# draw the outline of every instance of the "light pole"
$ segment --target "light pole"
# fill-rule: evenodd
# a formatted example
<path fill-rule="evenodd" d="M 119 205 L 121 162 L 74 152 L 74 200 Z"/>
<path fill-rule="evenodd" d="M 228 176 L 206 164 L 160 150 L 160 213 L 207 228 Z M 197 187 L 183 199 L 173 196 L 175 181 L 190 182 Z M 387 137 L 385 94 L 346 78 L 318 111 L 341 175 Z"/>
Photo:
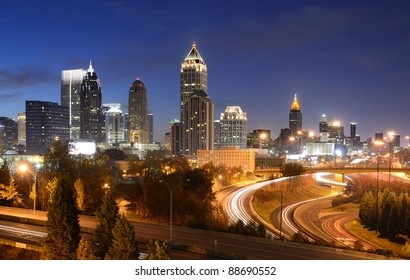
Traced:
<path fill-rule="evenodd" d="M 19 166 L 19 170 L 23 173 L 26 173 L 28 171 L 33 175 L 34 179 L 33 194 L 34 194 L 33 203 L 33 210 L 36 211 L 36 195 L 37 183 L 37 179 L 36 177 L 37 173 L 36 171 L 29 168 L 27 164 L 24 163 Z M 29 195 L 30 197 L 30 194 Z"/>

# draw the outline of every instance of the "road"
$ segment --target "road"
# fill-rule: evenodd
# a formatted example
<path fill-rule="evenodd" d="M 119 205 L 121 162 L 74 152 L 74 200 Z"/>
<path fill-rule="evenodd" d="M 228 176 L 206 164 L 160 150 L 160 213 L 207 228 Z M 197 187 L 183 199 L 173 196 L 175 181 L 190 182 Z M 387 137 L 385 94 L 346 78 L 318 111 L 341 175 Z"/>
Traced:
<path fill-rule="evenodd" d="M 378 259 L 379 257 L 373 255 L 322 247 L 313 245 L 299 244 L 288 242 L 236 235 L 218 232 L 178 227 L 173 227 L 174 248 L 193 251 L 200 254 L 211 256 L 210 258 L 222 259 L 226 258 L 231 259 L 274 260 L 272 259 L 285 260 L 342 260 L 365 259 Z M 145 223 L 131 222 L 135 229 L 138 238 L 166 240 L 169 236 L 169 226 Z M 0 207 L 0 214 L 15 215 L 22 217 L 33 217 L 44 221 L 46 218 L 46 213 L 41 211 L 25 210 L 6 207 Z M 95 223 L 95 218 L 80 216 L 80 226 L 89 226 Z M 185 259 L 191 259 L 187 255 Z"/>

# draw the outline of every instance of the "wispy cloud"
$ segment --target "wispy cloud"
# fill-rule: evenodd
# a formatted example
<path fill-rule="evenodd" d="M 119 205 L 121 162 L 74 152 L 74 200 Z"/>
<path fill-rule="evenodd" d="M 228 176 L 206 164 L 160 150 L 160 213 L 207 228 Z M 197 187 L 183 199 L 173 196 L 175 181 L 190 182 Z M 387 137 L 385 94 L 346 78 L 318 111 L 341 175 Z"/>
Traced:
<path fill-rule="evenodd" d="M 5 104 L 3 103 L 8 103 L 16 100 L 17 99 L 21 98 L 24 95 L 20 92 L 13 92 L 15 93 L 0 94 L 0 103 Z"/>
<path fill-rule="evenodd" d="M 4 68 L 0 69 L 0 87 L 11 87 L 15 88 L 18 87 L 22 87 L 54 81 L 60 78 L 54 74 L 56 73 L 51 72 L 49 69 L 33 65 L 29 65 L 14 69 L 6 69 Z"/>

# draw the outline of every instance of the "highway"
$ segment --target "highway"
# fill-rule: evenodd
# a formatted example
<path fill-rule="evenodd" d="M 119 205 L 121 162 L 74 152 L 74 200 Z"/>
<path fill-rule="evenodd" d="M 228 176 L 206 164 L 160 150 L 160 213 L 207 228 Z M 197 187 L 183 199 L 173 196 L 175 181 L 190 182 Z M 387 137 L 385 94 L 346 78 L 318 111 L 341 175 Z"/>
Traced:
<path fill-rule="evenodd" d="M 380 257 L 373 255 L 311 245 L 288 242 L 229 234 L 225 233 L 179 227 L 174 226 L 173 231 L 174 243 L 172 247 L 184 251 L 188 250 L 204 256 L 203 258 L 216 259 L 234 259 L 271 260 L 275 259 L 282 260 L 342 260 L 365 259 L 379 259 Z M 145 223 L 131 222 L 135 229 L 138 240 L 147 239 L 155 239 L 164 240 L 169 239 L 169 225 L 162 225 Z M 46 213 L 41 211 L 25 210 L 6 207 L 0 207 L 0 214 L 4 215 L 25 217 L 29 216 L 44 221 L 46 218 Z M 89 226 L 95 223 L 95 218 L 80 216 L 80 226 Z M 198 259 L 191 256 L 186 255 L 181 259 Z"/>

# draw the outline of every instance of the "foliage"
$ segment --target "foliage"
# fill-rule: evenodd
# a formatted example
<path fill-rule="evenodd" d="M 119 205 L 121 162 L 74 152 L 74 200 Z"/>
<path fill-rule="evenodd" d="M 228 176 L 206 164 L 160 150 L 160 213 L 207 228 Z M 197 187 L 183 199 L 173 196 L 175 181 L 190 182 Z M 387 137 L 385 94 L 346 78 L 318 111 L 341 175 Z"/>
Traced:
<path fill-rule="evenodd" d="M 150 260 L 171 260 L 171 257 L 169 253 L 169 247 L 167 242 L 163 242 L 156 240 L 152 240 L 152 239 L 148 241 L 147 252 L 147 259 Z"/>
<path fill-rule="evenodd" d="M 22 204 L 22 197 L 20 193 L 18 192 L 13 180 L 11 180 L 9 184 L 5 185 L 4 184 L 0 184 L 0 199 L 4 199 L 10 201 L 11 201 L 13 206 L 18 206 Z"/>
<path fill-rule="evenodd" d="M 242 220 L 238 220 L 233 224 L 228 227 L 228 232 L 236 234 L 265 238 L 269 238 L 265 228 L 262 224 L 251 221 L 249 223 L 245 224 Z"/>
<path fill-rule="evenodd" d="M 280 173 L 281 171 L 282 176 L 287 177 L 295 176 L 299 176 L 306 172 L 306 171 L 302 164 L 298 163 L 286 163 L 285 165 L 280 168 Z"/>
<path fill-rule="evenodd" d="M 99 259 L 95 256 L 94 251 L 95 250 L 92 237 L 89 235 L 83 235 L 81 238 L 77 251 L 77 259 L 80 260 L 96 260 Z"/>
<path fill-rule="evenodd" d="M 0 244 L 0 260 L 39 260 L 40 258 L 40 252 L 21 248 L 17 248 L 13 246 L 6 245 Z"/>
<path fill-rule="evenodd" d="M 44 162 L 43 171 L 48 177 L 49 180 L 55 177 L 59 179 L 64 178 L 72 183 L 76 180 L 75 176 L 77 172 L 74 159 L 69 153 L 69 147 L 68 143 L 64 143 L 57 139 L 53 144 L 46 152 L 44 156 Z"/>
<path fill-rule="evenodd" d="M 76 207 L 76 204 L 73 187 L 68 180 L 64 179 L 59 179 L 56 188 L 53 193 L 52 200 L 49 204 L 48 209 L 47 220 L 45 224 L 48 233 L 43 242 L 45 250 L 44 258 L 55 260 L 69 260 L 76 259 L 76 255 L 78 244 L 80 240 L 80 229 L 78 211 Z"/>
<path fill-rule="evenodd" d="M 108 192 L 103 198 L 102 204 L 100 210 L 96 213 L 97 219 L 97 223 L 96 228 L 94 232 L 94 243 L 96 244 L 95 255 L 99 258 L 104 260 L 105 256 L 112 244 L 113 236 L 113 229 L 116 224 L 116 221 L 118 217 L 118 213 L 119 209 L 116 203 Z"/>
<path fill-rule="evenodd" d="M 112 260 L 134 260 L 138 259 L 139 255 L 139 251 L 138 246 L 136 239 L 134 230 L 130 223 L 126 219 L 124 216 L 120 216 L 116 221 L 115 226 L 113 230 L 113 240 L 112 245 L 106 255 L 105 259 Z"/>
<path fill-rule="evenodd" d="M 4 160 L 2 167 L 0 169 L 0 184 L 6 185 L 10 184 L 11 178 L 10 172 L 6 161 Z"/>

